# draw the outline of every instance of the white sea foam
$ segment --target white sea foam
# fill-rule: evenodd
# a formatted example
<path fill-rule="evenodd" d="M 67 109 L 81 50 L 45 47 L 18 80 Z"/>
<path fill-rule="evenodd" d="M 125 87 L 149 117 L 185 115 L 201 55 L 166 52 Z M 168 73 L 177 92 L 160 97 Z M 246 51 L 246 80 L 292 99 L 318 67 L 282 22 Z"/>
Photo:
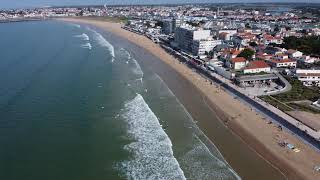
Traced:
<path fill-rule="evenodd" d="M 90 40 L 88 35 L 84 33 L 80 34 L 82 35 L 76 35 L 75 37 L 79 38 L 83 40 L 88 41 Z"/>
<path fill-rule="evenodd" d="M 78 24 L 69 23 L 70 26 L 79 28 L 82 27 Z"/>
<path fill-rule="evenodd" d="M 193 178 L 191 176 L 190 179 L 211 179 L 214 177 L 214 179 L 233 179 L 242 180 L 238 175 L 231 167 L 224 158 L 218 149 L 205 135 L 199 128 L 196 124 L 197 121 L 194 120 L 190 114 L 179 100 L 174 94 L 167 86 L 160 76 L 157 74 L 155 74 L 155 78 L 159 80 L 166 88 L 168 93 L 170 93 L 165 95 L 167 96 L 175 97 L 178 103 L 187 115 L 190 120 L 195 124 L 188 128 L 194 128 L 197 135 L 194 135 L 193 143 L 193 147 L 181 158 L 181 162 L 187 171 L 192 173 Z M 207 143 L 211 144 L 211 149 L 210 151 L 206 144 L 197 136 L 201 136 Z M 165 92 L 164 90 L 160 92 Z"/>
<path fill-rule="evenodd" d="M 131 55 L 128 51 L 123 48 L 119 49 L 124 52 L 127 56 L 128 59 L 131 59 Z"/>
<path fill-rule="evenodd" d="M 132 58 L 131 58 L 134 64 L 133 71 L 134 73 L 138 75 L 141 79 L 143 78 L 144 74 L 139 63 L 138 63 L 136 59 Z"/>
<path fill-rule="evenodd" d="M 138 63 L 136 59 L 134 59 L 131 55 L 126 49 L 122 48 L 121 47 L 120 51 L 123 51 L 127 57 L 126 64 L 129 64 L 130 61 L 132 61 L 134 65 L 134 66 L 131 67 L 134 69 L 132 69 L 134 73 L 140 77 L 139 80 L 143 81 L 142 80 L 142 79 L 144 75 L 144 74 L 139 63 Z"/>
<path fill-rule="evenodd" d="M 84 43 L 86 44 L 82 44 L 81 47 L 84 48 L 92 50 L 90 49 L 92 49 L 92 45 L 89 43 Z"/>
<path fill-rule="evenodd" d="M 241 180 L 241 178 L 229 167 L 227 163 L 220 159 L 209 150 L 206 145 L 202 142 L 198 136 L 194 135 L 193 143 L 193 147 L 182 157 L 180 161 L 188 172 L 193 172 L 191 173 L 190 174 L 190 179 L 196 179 L 207 180 L 214 179 L 219 180 L 230 179 Z"/>
<path fill-rule="evenodd" d="M 134 141 L 124 147 L 127 150 L 132 153 L 133 159 L 119 163 L 120 170 L 126 175 L 128 179 L 151 179 L 149 180 L 158 179 L 173 180 L 186 179 L 182 170 L 181 169 L 179 164 L 173 154 L 172 145 L 171 141 L 168 136 L 162 128 L 157 118 L 139 93 L 135 98 L 129 102 L 125 104 L 125 110 L 121 116 L 124 118 L 128 125 L 128 135 Z"/>
<path fill-rule="evenodd" d="M 109 50 L 112 57 L 112 62 L 114 61 L 115 55 L 115 51 L 113 45 L 109 42 L 99 33 L 91 29 L 88 29 L 94 33 L 94 37 L 95 39 L 98 43 L 100 45 L 103 47 L 105 47 Z"/>

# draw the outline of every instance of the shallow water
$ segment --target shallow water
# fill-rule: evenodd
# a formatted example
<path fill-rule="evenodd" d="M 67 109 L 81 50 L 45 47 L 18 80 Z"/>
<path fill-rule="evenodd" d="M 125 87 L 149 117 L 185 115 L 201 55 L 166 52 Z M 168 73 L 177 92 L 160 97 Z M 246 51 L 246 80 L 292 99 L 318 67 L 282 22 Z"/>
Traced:
<path fill-rule="evenodd" d="M 191 116 L 161 78 L 152 69 L 141 66 L 139 62 L 148 59 L 150 55 L 142 53 L 138 57 L 131 50 L 127 42 L 113 41 L 117 38 L 91 27 L 52 21 L 43 22 L 27 22 L 7 24 L 0 24 L 1 51 L 0 58 L 0 147 L 0 179 L 162 179 L 238 179 L 237 175 L 226 162 L 215 146 L 207 146 L 209 141 L 199 129 Z"/>

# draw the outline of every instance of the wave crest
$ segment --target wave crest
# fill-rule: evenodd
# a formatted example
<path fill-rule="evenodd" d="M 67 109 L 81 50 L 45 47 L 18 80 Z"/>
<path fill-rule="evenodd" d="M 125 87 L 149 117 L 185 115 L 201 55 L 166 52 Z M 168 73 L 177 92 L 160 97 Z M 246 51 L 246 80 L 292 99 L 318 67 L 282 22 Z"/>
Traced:
<path fill-rule="evenodd" d="M 109 42 L 99 33 L 91 29 L 90 29 L 94 34 L 94 39 L 97 41 L 100 46 L 105 47 L 109 50 L 112 57 L 112 61 L 114 61 L 115 55 L 115 53 L 114 46 Z"/>
<path fill-rule="evenodd" d="M 186 179 L 182 170 L 181 169 L 179 164 L 173 154 L 172 145 L 171 141 L 162 128 L 156 116 L 149 107 L 140 94 L 136 94 L 138 95 L 131 101 L 125 104 L 125 109 L 122 115 L 128 125 L 128 136 L 134 141 L 124 147 L 125 149 L 133 154 L 133 159 L 120 163 L 120 170 L 126 174 L 129 179 L 165 179 L 167 180 Z"/>
<path fill-rule="evenodd" d="M 80 34 L 82 35 L 76 35 L 75 37 L 82 39 L 82 40 L 89 41 L 90 39 L 88 35 L 84 33 Z"/>

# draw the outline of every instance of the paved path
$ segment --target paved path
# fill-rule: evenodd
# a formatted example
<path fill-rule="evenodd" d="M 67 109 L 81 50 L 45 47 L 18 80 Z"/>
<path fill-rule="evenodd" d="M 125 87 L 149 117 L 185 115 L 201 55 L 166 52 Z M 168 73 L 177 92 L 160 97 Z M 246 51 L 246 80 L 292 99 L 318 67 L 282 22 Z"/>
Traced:
<path fill-rule="evenodd" d="M 213 73 L 202 66 L 202 67 L 197 66 L 192 63 L 187 57 L 184 57 L 184 60 L 186 60 L 188 65 L 189 66 L 197 70 L 198 73 L 206 78 L 211 80 L 226 90 L 226 92 L 242 101 L 253 109 L 267 118 L 280 125 L 284 128 L 291 132 L 303 141 L 313 147 L 318 151 L 320 151 L 320 132 L 315 131 L 309 127 L 302 124 L 297 120 L 288 115 L 275 107 L 269 104 L 254 96 L 250 96 L 250 94 L 246 94 L 244 90 L 239 87 L 235 85 L 229 80 L 215 73 Z M 292 87 L 288 81 L 284 79 L 284 77 L 279 74 L 283 81 L 286 85 L 285 91 L 289 91 Z M 176 52 L 178 51 L 172 50 L 171 47 L 169 51 Z"/>
<path fill-rule="evenodd" d="M 274 74 L 279 77 L 279 78 L 284 84 L 285 85 L 284 88 L 283 88 L 279 90 L 268 92 L 267 91 L 267 95 L 274 95 L 287 92 L 291 90 L 292 89 L 292 85 L 277 71 L 273 71 Z"/>
<path fill-rule="evenodd" d="M 288 115 L 280 110 L 269 104 L 256 97 L 245 94 L 242 89 L 233 84 L 229 81 L 217 74 L 206 71 L 203 69 L 198 69 L 199 72 L 206 75 L 206 77 L 210 79 L 221 86 L 234 96 L 238 97 L 242 101 L 261 114 L 273 121 L 277 123 L 294 134 L 301 139 L 306 143 L 310 145 L 319 151 L 320 151 L 320 132 L 315 131 L 309 127 L 302 124 L 297 120 Z"/>

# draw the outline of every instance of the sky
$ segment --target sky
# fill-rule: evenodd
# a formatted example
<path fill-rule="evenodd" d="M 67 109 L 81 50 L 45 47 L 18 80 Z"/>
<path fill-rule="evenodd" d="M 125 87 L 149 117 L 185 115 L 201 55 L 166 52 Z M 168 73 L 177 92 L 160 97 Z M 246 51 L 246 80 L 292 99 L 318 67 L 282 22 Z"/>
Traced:
<path fill-rule="evenodd" d="M 24 8 L 41 7 L 48 6 L 71 5 L 93 5 L 97 4 L 99 5 L 104 4 L 108 4 L 112 5 L 117 4 L 148 4 L 179 3 L 194 3 L 223 2 L 221 3 L 228 2 L 239 2 L 239 0 L 0 0 L 0 9 L 17 8 Z M 320 0 L 241 0 L 242 3 L 251 2 L 302 2 L 300 3 L 307 2 L 316 2 L 320 3 Z"/>

